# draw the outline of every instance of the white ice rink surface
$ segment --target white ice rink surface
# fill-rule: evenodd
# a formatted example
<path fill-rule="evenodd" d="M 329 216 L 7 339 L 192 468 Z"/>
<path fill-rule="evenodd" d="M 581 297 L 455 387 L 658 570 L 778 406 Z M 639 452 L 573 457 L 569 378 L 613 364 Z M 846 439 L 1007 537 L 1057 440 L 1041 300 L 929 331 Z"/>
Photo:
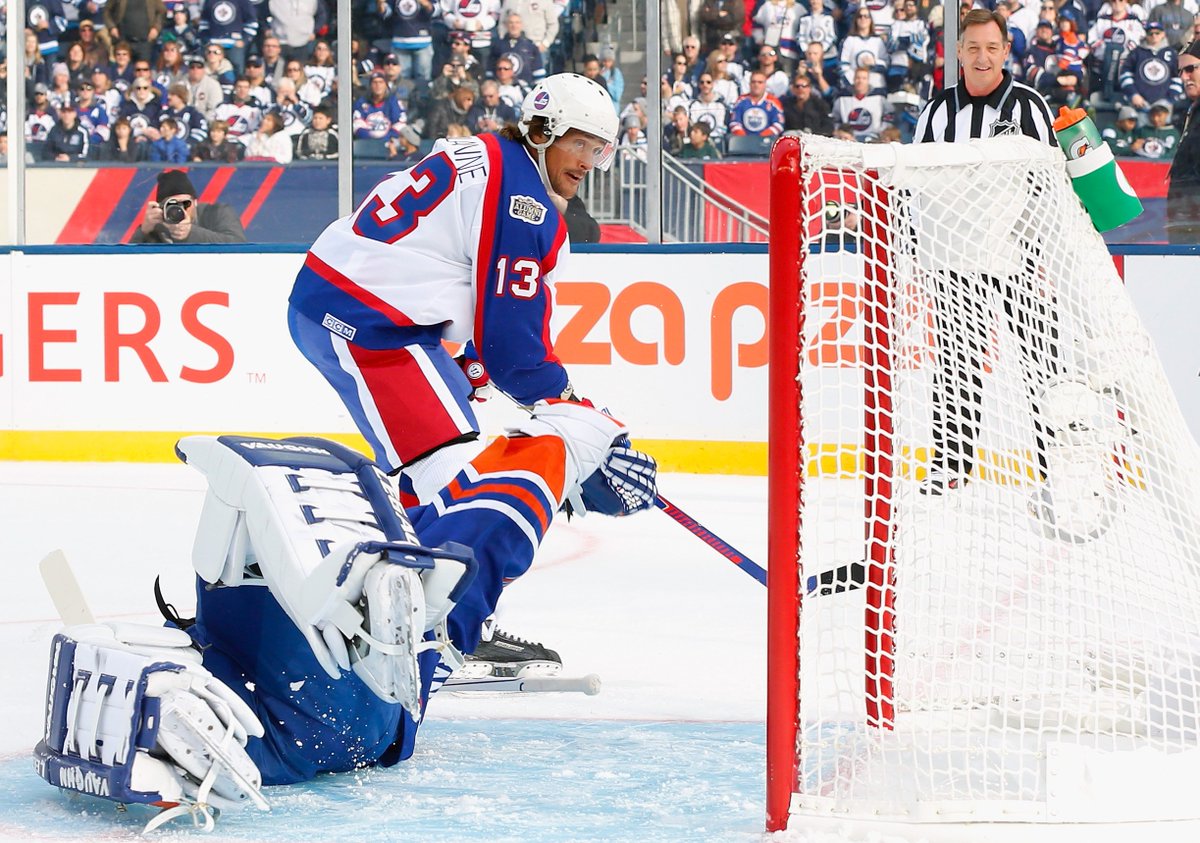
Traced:
<path fill-rule="evenodd" d="M 659 511 L 620 520 L 593 517 L 554 525 L 532 570 L 507 590 L 499 612 L 504 628 L 560 650 L 568 674 L 599 673 L 604 689 L 595 698 L 576 694 L 439 694 L 431 704 L 416 756 L 396 769 L 327 778 L 301 789 L 272 789 L 273 815 L 225 814 L 215 839 L 268 840 L 756 840 L 762 827 L 766 590 Z M 65 550 L 98 618 L 159 622 L 151 588 L 160 575 L 165 595 L 186 615 L 194 605 L 190 548 L 204 490 L 200 474 L 183 465 L 0 463 L 0 545 L 5 572 L 0 592 L 0 639 L 4 662 L 0 711 L 0 765 L 8 794 L 0 799 L 0 840 L 129 839 L 147 818 L 141 813 L 119 816 L 103 801 L 68 797 L 36 779 L 29 757 L 41 729 L 48 641 L 60 625 L 37 574 L 37 560 L 56 547 Z M 664 495 L 754 560 L 765 566 L 765 478 L 665 475 L 659 484 Z M 201 835 L 180 827 L 166 837 Z"/>

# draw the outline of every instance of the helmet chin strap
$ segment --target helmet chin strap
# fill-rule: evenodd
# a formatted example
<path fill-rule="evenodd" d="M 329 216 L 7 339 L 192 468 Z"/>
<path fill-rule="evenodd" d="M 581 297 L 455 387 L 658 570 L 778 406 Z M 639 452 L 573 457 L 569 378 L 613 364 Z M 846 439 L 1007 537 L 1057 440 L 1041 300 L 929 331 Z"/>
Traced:
<path fill-rule="evenodd" d="M 553 142 L 553 137 L 541 143 L 537 143 L 527 135 L 526 140 L 536 151 L 536 165 L 542 182 L 551 200 L 560 213 L 565 215 L 568 201 L 555 191 L 550 181 L 546 167 L 545 159 L 546 151 Z"/>

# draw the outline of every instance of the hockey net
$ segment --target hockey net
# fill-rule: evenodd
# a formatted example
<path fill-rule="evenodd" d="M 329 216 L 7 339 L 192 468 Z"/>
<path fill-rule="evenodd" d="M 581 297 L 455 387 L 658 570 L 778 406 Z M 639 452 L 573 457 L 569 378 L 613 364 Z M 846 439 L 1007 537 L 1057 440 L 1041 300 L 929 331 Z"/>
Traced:
<path fill-rule="evenodd" d="M 1106 247 L 1074 195 L 1059 151 L 1025 138 L 1001 138 L 956 145 L 866 146 L 807 136 L 780 140 L 772 156 L 768 827 L 783 828 L 794 815 L 902 823 L 1113 823 L 1200 818 L 1194 786 L 1200 766 L 1200 455 Z M 930 483 L 935 466 L 947 469 L 954 487 Z"/>

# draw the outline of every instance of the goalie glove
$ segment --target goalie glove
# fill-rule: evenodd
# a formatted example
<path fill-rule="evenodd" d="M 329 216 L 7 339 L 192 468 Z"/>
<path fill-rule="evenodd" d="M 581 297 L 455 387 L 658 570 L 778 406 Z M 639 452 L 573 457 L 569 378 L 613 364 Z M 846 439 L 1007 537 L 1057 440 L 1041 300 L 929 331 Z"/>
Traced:
<path fill-rule="evenodd" d="M 137 624 L 110 623 L 69 626 L 52 639 L 44 735 L 34 751 L 37 773 L 57 787 L 125 803 L 145 803 L 167 808 L 147 824 L 148 831 L 178 815 L 191 815 L 195 824 L 211 829 L 215 809 L 251 804 L 265 811 L 270 807 L 261 792 L 261 775 L 244 749 L 250 736 L 262 737 L 263 729 L 255 714 L 240 697 L 203 667 L 190 637 L 181 630 Z"/>
<path fill-rule="evenodd" d="M 616 440 L 595 472 L 580 485 L 579 493 L 568 501 L 571 511 L 578 516 L 590 511 L 612 516 L 625 516 L 653 507 L 657 492 L 656 482 L 657 466 L 653 456 L 631 448 L 629 438 L 623 435 Z"/>

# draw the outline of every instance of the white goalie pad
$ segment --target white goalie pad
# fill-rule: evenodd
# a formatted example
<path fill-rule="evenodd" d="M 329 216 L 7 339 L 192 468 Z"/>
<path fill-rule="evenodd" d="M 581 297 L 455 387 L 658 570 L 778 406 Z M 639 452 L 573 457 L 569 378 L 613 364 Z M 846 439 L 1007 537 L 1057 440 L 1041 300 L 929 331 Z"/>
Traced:
<path fill-rule="evenodd" d="M 47 696 L 45 733 L 35 752 L 39 773 L 53 785 L 117 801 L 149 803 L 172 809 L 156 817 L 148 827 L 154 827 L 179 814 L 189 814 L 211 827 L 213 808 L 230 808 L 249 804 L 266 811 L 269 806 L 261 791 L 261 775 L 244 749 L 250 736 L 262 736 L 263 728 L 252 710 L 230 689 L 204 669 L 188 635 L 178 629 L 118 623 L 71 626 L 53 638 Z"/>
<path fill-rule="evenodd" d="M 368 458 L 335 443 L 309 438 L 279 440 L 225 436 L 184 438 L 176 446 L 182 458 L 205 474 L 210 484 L 192 556 L 195 569 L 204 582 L 226 586 L 266 586 L 304 636 L 321 666 L 332 679 L 352 670 L 382 699 L 402 704 L 415 715 L 419 710 L 419 683 L 416 662 L 420 652 L 437 648 L 451 664 L 461 658 L 448 642 L 443 621 L 474 575 L 475 565 L 471 551 L 458 546 L 435 549 L 422 547 L 388 477 Z M 435 641 L 422 640 L 429 630 L 435 630 Z"/>

